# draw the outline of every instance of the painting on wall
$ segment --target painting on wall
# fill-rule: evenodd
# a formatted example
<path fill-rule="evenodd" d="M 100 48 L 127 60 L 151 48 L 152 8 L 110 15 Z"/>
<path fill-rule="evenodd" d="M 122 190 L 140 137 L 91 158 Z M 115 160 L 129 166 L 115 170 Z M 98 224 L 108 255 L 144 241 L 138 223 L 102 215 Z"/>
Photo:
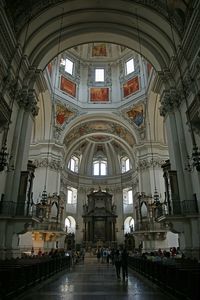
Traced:
<path fill-rule="evenodd" d="M 139 91 L 140 87 L 139 86 L 139 80 L 138 76 L 135 77 L 129 80 L 123 85 L 123 89 L 124 97 L 127 97 L 134 93 L 137 93 L 135 92 Z"/>
<path fill-rule="evenodd" d="M 91 88 L 90 91 L 90 101 L 95 102 L 105 102 L 109 101 L 109 88 L 104 88 L 106 87 L 101 88 L 98 88 L 94 87 L 96 88 Z"/>
<path fill-rule="evenodd" d="M 69 80 L 63 76 L 61 76 L 60 87 L 61 90 L 70 95 L 74 97 L 76 96 L 76 84 L 73 82 Z"/>
<path fill-rule="evenodd" d="M 106 57 L 107 55 L 107 51 L 106 44 L 104 43 L 97 43 L 93 45 L 92 48 L 92 55 L 93 57 L 102 56 Z"/>
<path fill-rule="evenodd" d="M 144 114 L 143 105 L 139 105 L 137 106 L 132 108 L 131 110 L 127 111 L 127 114 L 128 116 L 134 124 L 138 126 L 138 127 L 142 125 L 144 120 Z"/>
<path fill-rule="evenodd" d="M 66 121 L 67 123 L 68 119 L 74 115 L 74 113 L 68 109 L 68 108 L 63 105 L 59 104 L 56 104 L 56 124 L 62 126 Z"/>

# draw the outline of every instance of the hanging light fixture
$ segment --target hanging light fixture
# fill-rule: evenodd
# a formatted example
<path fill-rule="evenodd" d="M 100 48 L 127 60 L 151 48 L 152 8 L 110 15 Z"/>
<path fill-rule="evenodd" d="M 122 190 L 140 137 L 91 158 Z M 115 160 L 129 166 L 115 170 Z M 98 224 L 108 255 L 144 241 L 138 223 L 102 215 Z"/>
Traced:
<path fill-rule="evenodd" d="M 176 63 L 177 61 L 177 66 L 179 71 L 181 84 L 182 86 L 183 93 L 183 97 L 185 101 L 187 110 L 187 118 L 190 131 L 191 135 L 192 145 L 192 151 L 191 155 L 187 155 L 186 160 L 187 160 L 185 164 L 185 170 L 189 171 L 190 172 L 194 171 L 195 168 L 197 172 L 200 172 L 200 151 L 198 146 L 197 145 L 193 127 L 190 115 L 190 110 L 188 102 L 187 94 L 187 90 L 184 81 L 180 62 L 179 60 L 177 48 L 175 40 L 172 22 L 170 10 L 167 0 L 166 1 L 166 7 L 167 9 L 170 26 L 173 44 L 174 44 Z M 189 66 L 188 69 L 189 71 Z"/>

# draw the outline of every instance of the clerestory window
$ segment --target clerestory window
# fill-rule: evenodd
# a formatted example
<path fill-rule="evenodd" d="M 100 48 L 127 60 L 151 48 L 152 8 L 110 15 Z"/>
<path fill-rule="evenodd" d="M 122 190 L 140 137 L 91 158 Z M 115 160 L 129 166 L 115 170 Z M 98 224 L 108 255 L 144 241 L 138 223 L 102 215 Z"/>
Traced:
<path fill-rule="evenodd" d="M 78 157 L 74 156 L 73 155 L 69 161 L 68 166 L 68 168 L 73 172 L 78 173 L 79 159 Z"/>
<path fill-rule="evenodd" d="M 99 159 L 100 160 L 95 160 L 93 163 L 93 175 L 98 176 L 103 176 L 107 175 L 107 161 Z"/>
<path fill-rule="evenodd" d="M 125 156 L 125 158 L 124 156 L 121 160 L 121 169 L 122 173 L 128 172 L 131 168 L 130 163 L 130 159 L 129 158 Z"/>
<path fill-rule="evenodd" d="M 65 72 L 66 72 L 71 75 L 73 75 L 74 69 L 74 62 L 71 60 L 67 58 L 65 59 L 61 59 L 61 60 L 60 64 L 64 66 L 65 68 Z"/>
<path fill-rule="evenodd" d="M 125 67 L 125 71 L 126 75 L 128 75 L 133 72 L 134 72 L 134 62 L 133 58 L 131 59 L 127 61 L 126 60 Z"/>
<path fill-rule="evenodd" d="M 104 75 L 105 71 L 105 70 L 101 68 L 96 68 L 95 71 L 95 82 L 104 82 L 105 80 L 105 73 Z"/>

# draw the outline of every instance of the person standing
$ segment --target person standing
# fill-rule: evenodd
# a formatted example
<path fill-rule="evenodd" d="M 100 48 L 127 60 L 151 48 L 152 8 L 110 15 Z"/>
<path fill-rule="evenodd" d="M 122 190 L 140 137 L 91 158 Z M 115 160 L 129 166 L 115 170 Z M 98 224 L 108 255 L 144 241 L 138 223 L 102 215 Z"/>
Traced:
<path fill-rule="evenodd" d="M 119 249 L 117 249 L 114 256 L 114 260 L 116 271 L 117 278 L 120 279 L 121 262 L 121 255 Z"/>
<path fill-rule="evenodd" d="M 101 253 L 100 249 L 98 249 L 97 252 L 97 257 L 98 263 L 100 263 Z"/>
<path fill-rule="evenodd" d="M 127 248 L 124 248 L 121 254 L 121 258 L 122 274 L 123 280 L 125 280 L 125 277 L 128 278 L 128 253 L 126 249 Z"/>

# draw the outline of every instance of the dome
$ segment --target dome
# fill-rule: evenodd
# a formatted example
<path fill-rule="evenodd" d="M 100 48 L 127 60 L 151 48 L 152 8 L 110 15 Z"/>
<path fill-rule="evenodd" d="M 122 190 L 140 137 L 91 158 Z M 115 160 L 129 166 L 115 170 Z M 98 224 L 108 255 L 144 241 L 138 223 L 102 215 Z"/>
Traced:
<path fill-rule="evenodd" d="M 55 130 L 62 139 L 68 150 L 65 159 L 65 170 L 67 171 L 71 157 L 79 159 L 79 173 L 89 176 L 94 175 L 92 165 L 99 150 L 103 153 L 106 164 L 106 176 L 113 176 L 121 173 L 122 168 L 121 164 L 121 160 L 126 157 L 130 160 L 130 164 L 133 168 L 135 164 L 135 159 L 133 153 L 134 146 L 137 142 L 139 136 L 144 133 L 144 119 L 147 83 L 152 68 L 150 64 L 137 53 L 130 49 L 116 44 L 102 42 L 79 45 L 67 50 L 62 53 L 49 64 L 46 71 L 46 79 L 53 92 L 52 100 L 56 114 Z"/>

